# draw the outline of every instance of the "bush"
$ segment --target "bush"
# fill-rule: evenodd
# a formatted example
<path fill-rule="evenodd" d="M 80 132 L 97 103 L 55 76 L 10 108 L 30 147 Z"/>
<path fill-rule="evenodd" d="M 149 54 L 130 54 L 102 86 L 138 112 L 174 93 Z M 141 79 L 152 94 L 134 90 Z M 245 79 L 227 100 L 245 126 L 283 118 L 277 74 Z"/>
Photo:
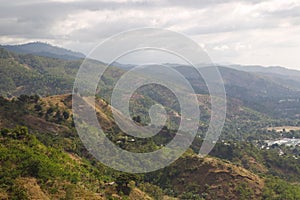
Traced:
<path fill-rule="evenodd" d="M 161 188 L 155 185 L 153 185 L 149 183 L 144 183 L 140 185 L 140 188 L 145 192 L 155 199 L 158 200 L 163 199 L 163 192 Z"/>

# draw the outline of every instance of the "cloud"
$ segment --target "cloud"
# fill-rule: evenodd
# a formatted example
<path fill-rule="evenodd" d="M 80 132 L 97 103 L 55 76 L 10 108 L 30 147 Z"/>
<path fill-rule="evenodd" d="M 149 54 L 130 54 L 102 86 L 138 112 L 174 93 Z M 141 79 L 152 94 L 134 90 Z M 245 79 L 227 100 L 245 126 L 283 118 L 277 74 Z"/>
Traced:
<path fill-rule="evenodd" d="M 50 42 L 54 44 L 63 46 L 86 53 L 98 42 L 114 34 L 131 29 L 145 27 L 152 27 L 165 28 L 183 33 L 195 40 L 200 44 L 204 44 L 209 54 L 215 62 L 237 62 L 245 64 L 275 64 L 269 58 L 267 63 L 263 55 L 267 55 L 275 49 L 277 65 L 285 65 L 289 67 L 300 67 L 300 61 L 297 56 L 291 60 L 291 56 L 295 55 L 294 51 L 300 51 L 299 37 L 300 17 L 300 2 L 295 0 L 272 0 L 266 1 L 250 0 L 211 0 L 189 0 L 185 1 L 177 0 L 123 0 L 105 1 L 61 0 L 51 0 L 45 1 L 31 0 L 25 1 L 17 0 L 2 2 L 0 9 L 0 43 L 19 43 L 38 40 Z"/>

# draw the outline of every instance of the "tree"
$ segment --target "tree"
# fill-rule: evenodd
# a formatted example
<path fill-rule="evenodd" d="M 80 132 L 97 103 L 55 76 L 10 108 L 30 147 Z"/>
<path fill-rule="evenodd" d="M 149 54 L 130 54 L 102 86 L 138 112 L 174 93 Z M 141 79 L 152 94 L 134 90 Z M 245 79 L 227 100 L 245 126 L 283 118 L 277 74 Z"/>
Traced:
<path fill-rule="evenodd" d="M 28 128 L 24 126 L 19 126 L 14 129 L 15 136 L 16 134 L 16 139 L 20 139 L 25 138 L 28 134 Z"/>
<path fill-rule="evenodd" d="M 118 176 L 116 182 L 117 186 L 117 190 L 118 192 L 122 192 L 125 195 L 129 195 L 131 191 L 131 189 L 129 185 L 130 181 L 135 180 L 136 180 L 136 177 L 134 175 L 130 174 L 120 174 L 122 175 Z"/>
<path fill-rule="evenodd" d="M 51 106 L 47 111 L 46 113 L 47 115 L 51 114 L 54 110 Z"/>
<path fill-rule="evenodd" d="M 69 113 L 66 111 L 64 111 L 63 114 L 64 119 L 66 119 L 66 121 L 69 117 Z"/>
<path fill-rule="evenodd" d="M 34 107 L 36 111 L 41 111 L 42 110 L 42 106 L 40 104 L 36 104 Z"/>
<path fill-rule="evenodd" d="M 19 101 L 25 103 L 29 102 L 30 97 L 27 95 L 23 94 L 19 96 L 18 99 Z"/>
<path fill-rule="evenodd" d="M 63 119 L 61 115 L 61 112 L 58 110 L 55 115 L 55 116 L 57 123 L 60 123 Z"/>
<path fill-rule="evenodd" d="M 139 116 L 134 116 L 133 119 L 136 123 L 141 123 L 141 117 Z"/>

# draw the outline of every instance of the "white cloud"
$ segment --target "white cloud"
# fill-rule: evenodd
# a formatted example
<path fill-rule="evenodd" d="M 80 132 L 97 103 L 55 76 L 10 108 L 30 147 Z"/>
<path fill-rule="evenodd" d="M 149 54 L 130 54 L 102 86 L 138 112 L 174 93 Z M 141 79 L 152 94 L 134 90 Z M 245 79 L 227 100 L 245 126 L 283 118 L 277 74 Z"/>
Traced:
<path fill-rule="evenodd" d="M 221 46 L 216 46 L 212 49 L 219 51 L 225 51 L 229 49 L 230 48 L 226 45 L 219 45 Z"/>
<path fill-rule="evenodd" d="M 186 34 L 203 46 L 215 62 L 224 62 L 248 64 L 281 65 L 300 69 L 300 63 L 299 56 L 295 54 L 300 51 L 300 2 L 296 0 L 284 0 L 255 1 L 238 0 L 234 1 L 224 0 L 211 1 L 207 0 L 201 1 L 192 0 L 182 1 L 178 0 L 170 1 L 128 0 L 98 1 L 62 0 L 40 1 L 34 0 L 24 1 L 19 0 L 2 3 L 0 10 L 0 43 L 17 43 L 36 40 L 45 41 L 58 45 L 63 46 L 87 53 L 93 46 L 94 42 L 98 42 L 116 33 L 130 29 L 145 27 L 154 27 L 165 28 Z"/>

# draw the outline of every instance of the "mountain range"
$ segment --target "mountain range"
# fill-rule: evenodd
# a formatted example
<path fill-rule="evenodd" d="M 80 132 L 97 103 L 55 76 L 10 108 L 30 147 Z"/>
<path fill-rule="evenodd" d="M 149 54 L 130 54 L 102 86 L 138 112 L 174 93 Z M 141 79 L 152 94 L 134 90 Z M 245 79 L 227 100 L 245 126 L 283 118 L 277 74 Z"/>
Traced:
<path fill-rule="evenodd" d="M 204 80 L 194 68 L 177 64 L 170 64 L 173 68 L 183 75 L 191 84 L 197 96 L 201 114 L 198 133 L 189 149 L 175 162 L 166 168 L 150 173 L 133 175 L 117 171 L 99 162 L 90 154 L 77 135 L 73 118 L 72 101 L 73 82 L 85 55 L 44 43 L 37 42 L 21 45 L 0 45 L 0 195 L 0 199 L 126 199 L 134 200 L 145 199 L 171 200 L 186 199 L 193 200 L 218 199 L 300 199 L 300 146 L 273 145 L 266 147 L 266 141 L 281 138 L 300 138 L 299 126 L 300 106 L 300 88 L 300 71 L 279 67 L 245 66 L 236 65 L 212 66 L 218 68 L 223 79 L 227 97 L 227 115 L 221 137 L 208 157 L 202 158 L 198 153 L 208 126 L 211 112 L 210 97 Z M 123 132 L 116 124 L 112 113 L 113 107 L 109 104 L 111 94 L 116 83 L 134 65 L 115 63 L 101 77 L 96 93 L 95 102 L 96 115 L 108 138 L 122 149 L 135 152 L 147 152 L 163 148 L 176 134 L 177 119 L 180 114 L 178 103 L 166 89 L 151 84 L 148 88 L 139 88 L 134 94 L 131 102 L 130 114 L 138 125 L 143 126 L 149 123 L 148 108 L 158 103 L 164 104 L 169 118 L 176 120 L 169 120 L 157 135 L 149 139 L 135 138 Z M 89 103 L 89 96 L 77 96 L 84 102 Z M 105 68 L 105 63 L 95 60 L 97 67 Z M 211 70 L 210 66 L 200 70 Z M 124 117 L 120 111 L 118 117 Z"/>
<path fill-rule="evenodd" d="M 47 44 L 37 42 L 21 45 L 3 46 L 1 52 L 2 62 L 0 62 L 2 79 L 0 83 L 0 94 L 5 95 L 33 94 L 46 95 L 50 95 L 68 93 L 72 91 L 74 79 L 84 57 L 82 53 L 77 53 Z M 244 66 L 234 65 L 229 66 L 217 66 L 222 76 L 225 86 L 227 96 L 231 98 L 241 100 L 244 105 L 259 112 L 267 113 L 273 117 L 283 117 L 296 118 L 300 113 L 300 107 L 299 103 L 300 93 L 300 71 L 279 67 Z M 108 93 L 112 91 L 114 85 L 118 78 L 134 65 L 115 63 L 115 67 L 108 70 L 102 78 L 100 84 L 103 88 L 99 91 L 103 97 L 109 96 Z M 171 65 L 189 80 L 197 94 L 208 94 L 206 85 L 202 77 L 189 66 L 176 65 Z M 103 63 L 99 62 L 99 67 L 104 67 Z M 209 70 L 209 68 L 204 68 L 200 70 Z"/>
<path fill-rule="evenodd" d="M 31 42 L 33 43 L 29 43 L 17 45 L 1 45 L 0 48 L 3 48 L 9 51 L 21 54 L 29 54 L 54 58 L 70 60 L 76 60 L 85 58 L 85 55 L 82 53 L 76 52 L 62 48 L 45 43 L 39 42 Z"/>

